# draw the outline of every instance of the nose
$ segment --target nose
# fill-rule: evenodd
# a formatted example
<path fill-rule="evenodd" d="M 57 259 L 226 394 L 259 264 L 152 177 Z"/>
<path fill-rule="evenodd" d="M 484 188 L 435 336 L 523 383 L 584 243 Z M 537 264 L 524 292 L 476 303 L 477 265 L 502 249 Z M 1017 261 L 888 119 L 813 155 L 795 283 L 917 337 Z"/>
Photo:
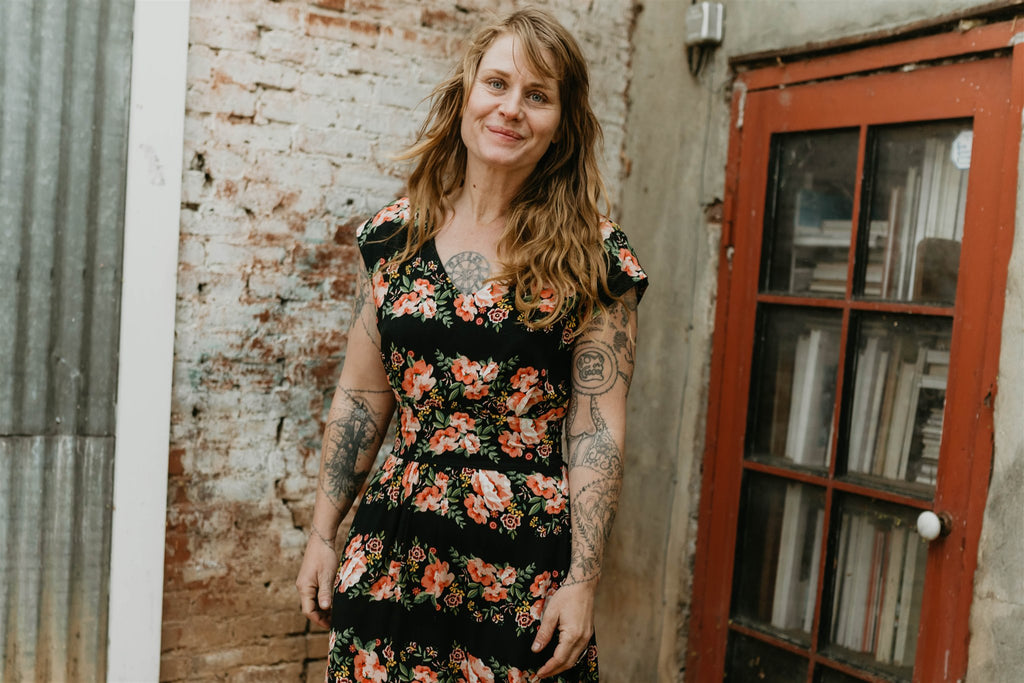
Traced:
<path fill-rule="evenodd" d="M 515 93 L 509 93 L 509 95 L 502 100 L 499 110 L 503 117 L 514 120 L 519 118 L 522 110 L 519 98 Z"/>

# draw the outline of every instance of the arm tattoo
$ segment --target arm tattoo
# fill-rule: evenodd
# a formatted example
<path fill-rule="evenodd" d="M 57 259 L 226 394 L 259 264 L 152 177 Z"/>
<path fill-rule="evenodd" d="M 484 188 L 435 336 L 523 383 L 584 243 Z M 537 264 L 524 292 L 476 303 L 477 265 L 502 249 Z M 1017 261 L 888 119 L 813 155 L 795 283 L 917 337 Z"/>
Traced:
<path fill-rule="evenodd" d="M 445 271 L 456 288 L 464 294 L 471 294 L 480 290 L 491 273 L 491 266 L 488 260 L 480 253 L 472 251 L 463 251 L 452 256 L 444 264 Z"/>
<path fill-rule="evenodd" d="M 341 389 L 345 399 L 341 417 L 329 422 L 325 430 L 323 449 L 323 474 L 319 485 L 333 505 L 340 510 L 344 510 L 357 494 L 369 471 L 369 466 L 358 468 L 359 456 L 376 452 L 384 438 L 385 416 L 374 409 L 365 394 L 382 393 L 355 390 Z"/>
<path fill-rule="evenodd" d="M 364 272 L 360 272 L 357 276 L 357 284 L 352 303 L 352 314 L 349 335 L 355 328 L 357 323 L 361 326 L 371 341 L 379 348 L 380 344 L 379 330 L 376 325 L 376 315 L 375 304 L 372 294 L 372 286 L 368 275 Z"/>
<path fill-rule="evenodd" d="M 600 577 L 603 552 L 612 528 L 622 484 L 623 457 L 614 432 L 606 417 L 609 401 L 624 401 L 632 375 L 634 359 L 634 342 L 630 326 L 633 313 L 627 301 L 614 306 L 594 320 L 590 334 L 579 342 L 574 352 L 572 372 L 573 395 L 567 417 L 568 467 L 579 483 L 578 489 L 572 492 L 571 506 L 572 522 L 572 559 L 565 585 L 593 581 Z"/>

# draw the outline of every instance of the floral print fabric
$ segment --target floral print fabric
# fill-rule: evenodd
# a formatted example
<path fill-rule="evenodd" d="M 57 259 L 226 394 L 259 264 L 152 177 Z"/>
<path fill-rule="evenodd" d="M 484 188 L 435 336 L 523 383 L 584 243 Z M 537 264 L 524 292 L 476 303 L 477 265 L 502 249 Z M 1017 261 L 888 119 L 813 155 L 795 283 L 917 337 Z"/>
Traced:
<path fill-rule="evenodd" d="M 570 316 L 543 331 L 527 329 L 508 286 L 492 282 L 471 293 L 460 292 L 449 279 L 431 241 L 412 259 L 396 267 L 388 260 L 404 243 L 410 207 L 406 198 L 386 207 L 357 231 L 357 240 L 371 280 L 384 365 L 397 400 L 398 427 L 394 451 L 372 477 L 356 514 L 336 578 L 327 681 L 336 683 L 433 682 L 532 682 L 557 643 L 538 654 L 530 651 L 547 598 L 557 590 L 570 561 L 569 490 L 561 453 L 562 427 L 570 394 L 570 367 L 575 319 Z M 609 290 L 617 296 L 635 287 L 641 297 L 648 280 L 623 232 L 607 220 L 601 226 L 609 270 Z M 593 641 L 577 665 L 550 681 L 598 681 L 597 649 Z"/>

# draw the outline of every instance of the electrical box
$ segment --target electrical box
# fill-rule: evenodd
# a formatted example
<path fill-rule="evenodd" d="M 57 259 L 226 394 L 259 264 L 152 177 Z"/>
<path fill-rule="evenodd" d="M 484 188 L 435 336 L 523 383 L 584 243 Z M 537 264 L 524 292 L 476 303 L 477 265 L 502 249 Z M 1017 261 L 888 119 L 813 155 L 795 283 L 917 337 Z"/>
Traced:
<path fill-rule="evenodd" d="M 723 34 L 723 19 L 724 7 L 722 3 L 716 2 L 700 1 L 690 6 L 686 13 L 685 22 L 685 41 L 686 46 L 707 45 L 717 45 L 722 42 Z"/>

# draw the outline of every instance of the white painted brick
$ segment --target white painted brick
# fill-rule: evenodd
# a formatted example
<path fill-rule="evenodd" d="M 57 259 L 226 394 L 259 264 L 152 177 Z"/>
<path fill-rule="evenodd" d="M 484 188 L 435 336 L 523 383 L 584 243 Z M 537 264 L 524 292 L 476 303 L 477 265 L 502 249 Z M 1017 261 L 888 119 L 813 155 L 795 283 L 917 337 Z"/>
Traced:
<path fill-rule="evenodd" d="M 291 147 L 294 127 L 288 124 L 274 123 L 256 124 L 232 120 L 226 117 L 216 116 L 205 119 L 206 138 L 233 147 L 255 150 L 288 151 Z"/>
<path fill-rule="evenodd" d="M 186 79 L 189 83 L 197 80 L 210 81 L 214 61 L 216 57 L 216 52 L 207 46 L 199 44 L 191 44 L 188 51 Z"/>
<path fill-rule="evenodd" d="M 192 0 L 190 11 L 191 17 L 200 17 L 213 20 L 244 22 L 255 22 L 260 15 L 258 3 L 249 2 L 241 0 Z"/>
<path fill-rule="evenodd" d="M 191 112 L 206 113 L 220 113 L 251 118 L 256 112 L 256 93 L 234 83 L 226 83 L 195 81 L 188 89 L 186 96 L 186 109 Z"/>
<path fill-rule="evenodd" d="M 260 85 L 286 90 L 294 89 L 299 81 L 299 72 L 294 65 L 267 60 L 248 53 L 226 51 L 222 51 L 214 60 L 212 66 L 213 77 L 216 79 L 220 74 L 234 82 L 249 87 Z"/>
<path fill-rule="evenodd" d="M 251 176 L 254 180 L 290 186 L 300 183 L 305 183 L 315 187 L 329 187 L 333 182 L 333 169 L 330 163 L 322 158 L 306 155 L 278 155 L 265 153 L 259 155 Z"/>
<path fill-rule="evenodd" d="M 204 187 L 205 181 L 205 175 L 202 171 L 186 170 L 183 175 L 182 190 L 182 203 L 197 204 L 209 195 L 209 191 Z"/>
<path fill-rule="evenodd" d="M 302 5 L 287 4 L 279 2 L 264 2 L 259 4 L 259 15 L 256 21 L 258 26 L 262 27 L 292 31 L 301 31 L 305 24 L 306 7 Z"/>
<path fill-rule="evenodd" d="M 337 123 L 338 117 L 337 104 L 332 100 L 320 97 L 314 97 L 302 94 L 282 91 L 266 91 L 261 94 L 259 101 L 259 114 L 270 122 L 294 123 L 317 128 L 324 128 Z"/>
<path fill-rule="evenodd" d="M 225 148 L 210 148 L 204 153 L 206 170 L 214 180 L 229 179 L 242 179 L 251 167 L 251 163 L 241 155 Z"/>
<path fill-rule="evenodd" d="M 256 54 L 269 60 L 274 61 L 290 62 L 295 64 L 308 65 L 316 62 L 316 44 L 302 35 L 283 30 L 274 29 L 261 32 Z"/>
<path fill-rule="evenodd" d="M 204 45 L 211 47 L 243 51 L 254 51 L 259 43 L 259 32 L 254 22 L 237 22 L 218 17 L 193 16 L 190 20 L 189 33 L 189 43 Z"/>
<path fill-rule="evenodd" d="M 330 128 L 325 129 L 315 128 L 300 128 L 296 134 L 295 145 L 298 150 L 314 154 L 325 154 L 340 160 L 347 159 L 369 159 L 371 152 L 371 144 L 366 135 L 348 129 Z"/>

